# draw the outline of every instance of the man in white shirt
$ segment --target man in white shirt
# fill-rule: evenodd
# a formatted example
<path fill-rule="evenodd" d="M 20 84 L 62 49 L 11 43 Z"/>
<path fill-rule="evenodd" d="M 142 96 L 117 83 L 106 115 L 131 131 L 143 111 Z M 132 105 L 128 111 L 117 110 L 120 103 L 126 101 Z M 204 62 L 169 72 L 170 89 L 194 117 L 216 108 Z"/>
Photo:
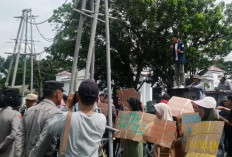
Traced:
<path fill-rule="evenodd" d="M 103 114 L 94 112 L 93 107 L 94 109 L 94 103 L 98 101 L 98 95 L 99 91 L 98 86 L 96 82 L 90 79 L 83 81 L 79 87 L 77 96 L 76 96 L 79 107 L 79 109 L 77 112 L 73 112 L 71 116 L 70 130 L 69 130 L 67 146 L 65 152 L 65 156 L 69 157 L 73 156 L 86 157 L 98 157 L 98 148 L 105 130 L 106 124 L 106 119 Z M 49 125 L 48 130 L 48 136 L 54 135 L 60 137 L 60 151 L 63 147 L 64 135 L 65 126 L 66 126 L 67 113 L 58 113 L 53 119 Z M 59 152 L 58 157 L 63 155 Z"/>

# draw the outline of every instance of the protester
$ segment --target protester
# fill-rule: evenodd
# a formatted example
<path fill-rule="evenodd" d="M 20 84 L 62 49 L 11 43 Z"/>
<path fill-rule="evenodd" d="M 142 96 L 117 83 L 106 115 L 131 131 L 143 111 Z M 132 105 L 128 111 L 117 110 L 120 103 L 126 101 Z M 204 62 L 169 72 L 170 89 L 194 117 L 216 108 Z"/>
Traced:
<path fill-rule="evenodd" d="M 143 143 L 132 141 L 130 140 L 126 140 L 124 143 L 124 149 L 123 156 L 126 157 L 143 157 Z M 127 100 L 133 112 L 134 111 L 138 111 L 143 112 L 142 106 L 140 101 L 134 97 L 132 97 Z"/>
<path fill-rule="evenodd" d="M 122 101 L 119 97 L 117 100 L 117 107 L 119 108 L 116 109 L 117 113 L 118 116 L 119 111 L 123 111 L 125 107 L 124 106 Z"/>
<path fill-rule="evenodd" d="M 163 94 L 161 97 L 161 103 L 163 103 L 167 104 L 170 99 L 170 96 L 167 94 Z"/>
<path fill-rule="evenodd" d="M 201 121 L 218 121 L 219 119 L 219 118 L 216 113 L 215 109 L 217 104 L 216 100 L 212 97 L 205 97 L 204 99 L 196 101 L 191 102 L 195 104 L 198 106 L 199 117 L 200 115 Z M 225 152 L 224 143 L 224 134 L 222 134 L 221 139 L 219 145 L 217 156 L 218 157 L 224 157 L 224 150 Z"/>
<path fill-rule="evenodd" d="M 117 114 L 116 109 L 113 103 L 110 104 L 112 104 L 112 114 L 113 122 L 115 122 L 116 117 L 117 119 Z M 108 100 L 109 102 L 108 97 L 108 96 L 106 93 L 104 96 L 104 103 L 108 104 Z M 110 101 L 112 102 L 112 100 Z"/>
<path fill-rule="evenodd" d="M 38 100 L 38 95 L 36 94 L 27 94 L 26 99 L 25 97 L 26 102 L 25 106 L 21 107 L 19 111 L 22 115 L 23 116 L 26 111 L 27 110 L 31 107 L 35 105 L 36 105 L 36 104 Z"/>
<path fill-rule="evenodd" d="M 173 121 L 173 119 L 170 107 L 166 104 L 161 102 L 162 103 L 157 104 L 154 106 L 156 111 L 156 115 L 158 119 L 165 120 Z"/>
<path fill-rule="evenodd" d="M 224 143 L 226 152 L 228 152 L 229 156 L 232 156 L 230 149 L 231 148 L 232 148 L 231 142 L 232 134 L 231 136 L 232 128 L 232 124 L 229 122 L 230 118 L 230 114 L 229 112 L 222 109 L 219 113 L 220 115 L 220 120 L 224 121 L 225 123 L 224 130 L 225 138 Z M 222 102 L 217 109 L 221 107 L 224 108 L 229 109 L 231 106 L 231 100 L 230 100 L 232 97 L 229 96 L 227 100 L 227 98 L 223 100 L 222 101 Z"/>
<path fill-rule="evenodd" d="M 101 103 L 105 103 L 105 94 L 106 93 L 102 92 L 99 94 L 100 102 Z"/>
<path fill-rule="evenodd" d="M 205 86 L 203 82 L 201 80 L 199 75 L 195 75 L 193 78 L 193 83 L 187 86 L 189 88 L 195 88 L 200 90 L 200 99 L 203 99 L 205 96 Z"/>
<path fill-rule="evenodd" d="M 68 96 L 64 94 L 63 93 L 63 98 L 61 102 L 60 109 L 62 112 L 66 112 L 70 110 L 69 109 L 66 105 L 68 98 Z M 72 96 L 73 98 L 73 95 Z"/>
<path fill-rule="evenodd" d="M 202 121 L 213 121 L 218 120 L 218 119 L 217 115 L 215 111 L 216 105 L 217 104 L 215 99 L 212 97 L 205 97 L 205 98 L 201 100 L 191 102 L 198 106 L 198 109 L 199 115 Z"/>
<path fill-rule="evenodd" d="M 15 110 L 19 105 L 20 103 L 18 94 L 13 91 L 9 90 L 6 91 L 0 95 L 0 123 L 1 127 L 0 132 L 0 157 L 14 157 L 14 146 L 17 128 L 18 128 L 21 118 L 20 114 L 19 112 Z"/>
<path fill-rule="evenodd" d="M 43 100 L 38 104 L 28 109 L 23 118 L 20 124 L 19 129 L 16 136 L 16 141 L 15 145 L 16 149 L 15 157 L 44 157 L 42 156 L 50 157 L 54 157 L 55 153 L 56 153 L 55 150 L 57 142 L 56 138 L 52 138 L 48 140 L 44 137 L 46 137 L 48 124 L 53 115 L 59 111 L 60 110 L 56 107 L 60 104 L 63 97 L 63 88 L 64 84 L 60 82 L 54 81 L 46 81 L 44 86 L 43 93 Z"/>
<path fill-rule="evenodd" d="M 219 93 L 220 92 L 224 92 L 232 90 L 231 89 L 231 85 L 230 84 L 226 79 L 226 77 L 222 77 L 220 80 L 220 82 L 218 86 Z"/>
<path fill-rule="evenodd" d="M 161 102 L 161 103 L 154 105 L 156 111 L 156 115 L 158 119 L 163 120 L 173 121 L 173 119 L 170 107 L 165 103 Z M 162 147 L 158 145 L 156 145 L 155 148 L 155 156 L 166 157 L 168 157 L 173 153 L 171 149 Z"/>
<path fill-rule="evenodd" d="M 222 113 L 225 113 L 223 114 L 228 116 L 225 118 L 226 117 L 221 117 L 219 118 L 225 122 L 225 137 L 227 154 L 230 157 L 232 157 L 232 148 L 231 150 L 232 146 L 232 109 L 231 111 L 232 103 L 232 96 L 228 96 L 228 100 L 225 106 L 220 106 L 216 108 L 219 109 L 220 109 Z"/>
<path fill-rule="evenodd" d="M 77 112 L 73 112 L 71 118 L 70 129 L 69 131 L 67 147 L 65 156 L 78 156 L 83 157 L 85 156 L 98 157 L 98 150 L 106 125 L 106 119 L 104 115 L 100 113 L 93 112 L 94 103 L 98 101 L 98 95 L 99 91 L 98 86 L 96 82 L 90 79 L 89 79 L 82 82 L 79 87 L 77 96 L 76 97 L 79 105 L 79 109 Z M 49 125 L 48 136 L 53 135 L 60 137 L 60 151 L 62 148 L 64 134 L 64 130 L 66 122 L 67 117 L 67 113 L 57 113 L 57 114 Z M 60 152 L 59 151 L 59 156 L 62 156 Z M 74 104 L 68 105 L 73 106 Z"/>
<path fill-rule="evenodd" d="M 186 60 L 184 50 L 184 43 L 180 42 L 179 41 L 178 37 L 177 35 L 173 35 L 172 38 L 173 43 L 170 47 L 170 49 L 171 49 L 174 61 L 175 78 L 176 84 L 175 88 L 184 88 L 185 84 L 184 71 L 184 65 L 186 62 Z"/>
<path fill-rule="evenodd" d="M 225 93 L 231 91 L 231 87 L 230 83 L 226 80 L 226 77 L 222 77 L 220 80 L 220 84 L 219 82 L 217 89 L 219 93 L 217 94 L 219 94 L 218 97 L 218 103 L 221 103 L 222 100 L 227 98 L 227 93 Z"/>

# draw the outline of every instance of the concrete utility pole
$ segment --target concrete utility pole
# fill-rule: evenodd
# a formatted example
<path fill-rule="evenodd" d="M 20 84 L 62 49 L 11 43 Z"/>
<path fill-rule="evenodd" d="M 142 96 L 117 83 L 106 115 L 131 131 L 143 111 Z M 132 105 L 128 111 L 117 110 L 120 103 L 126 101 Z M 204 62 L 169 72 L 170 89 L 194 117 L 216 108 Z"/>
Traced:
<path fill-rule="evenodd" d="M 27 46 L 28 42 L 27 39 L 28 25 L 28 11 L 29 11 L 31 10 L 27 10 L 25 13 L 25 21 L 26 25 L 25 32 L 25 40 L 24 55 L 24 67 L 23 76 L 22 91 L 22 96 L 26 95 L 25 94 L 25 86 L 26 74 L 27 60 L 26 53 L 27 55 Z"/>
<path fill-rule="evenodd" d="M 30 12 L 30 24 L 31 38 L 31 45 L 30 43 L 31 47 L 31 54 L 30 58 L 31 62 L 31 71 L 30 86 L 30 93 L 33 93 L 33 74 L 34 66 L 33 68 L 34 64 L 33 62 L 34 62 L 33 50 L 34 51 L 33 35 L 32 18 L 33 20 L 32 11 L 30 11 Z"/>
<path fill-rule="evenodd" d="M 109 22 L 109 15 L 108 0 L 105 0 L 105 18 L 106 36 L 106 51 L 107 69 L 107 84 L 108 100 L 108 125 L 111 127 L 113 127 L 112 116 L 112 106 L 111 101 L 112 97 L 111 84 L 111 69 L 110 46 L 110 39 Z M 113 135 L 112 131 L 109 131 L 108 134 L 110 140 L 109 143 L 109 156 L 112 157 L 113 157 Z"/>
<path fill-rule="evenodd" d="M 72 93 L 74 91 L 75 83 L 75 81 L 79 78 L 76 78 L 77 68 L 79 53 L 81 42 L 83 27 L 84 21 L 84 17 L 81 13 L 80 15 L 79 24 L 78 28 L 78 32 L 76 41 L 75 50 L 73 63 L 72 68 L 71 80 L 70 84 L 69 93 Z M 86 7 L 86 0 L 82 0 L 82 4 L 81 9 L 85 9 Z"/>
<path fill-rule="evenodd" d="M 25 16 L 27 13 L 27 9 L 24 9 L 23 12 L 23 18 L 22 16 L 23 21 L 21 33 L 19 41 L 18 50 L 16 57 L 15 63 L 13 76 L 11 84 L 11 87 L 14 87 L 15 85 L 16 76 L 18 67 L 19 60 L 22 42 L 23 42 L 24 29 L 25 25 Z"/>
<path fill-rule="evenodd" d="M 94 14 L 93 23 L 91 29 L 91 34 L 89 47 L 88 52 L 86 64 L 85 75 L 85 79 L 91 78 L 89 77 L 90 75 L 90 70 L 91 62 L 93 54 L 94 43 L 95 43 L 96 30 L 98 18 L 99 7 L 100 5 L 100 0 L 96 0 L 96 6 L 95 4 Z"/>
<path fill-rule="evenodd" d="M 23 15 L 19 18 L 21 19 L 20 22 L 16 38 L 13 52 L 12 59 L 11 59 L 7 75 L 5 86 L 7 87 L 9 84 L 9 80 L 12 68 L 14 61 L 14 57 L 15 59 L 14 53 L 15 55 L 17 50 L 18 44 L 18 43 L 20 32 L 22 28 L 23 16 L 24 13 L 21 14 Z"/>
<path fill-rule="evenodd" d="M 94 79 L 95 67 L 95 43 L 94 41 L 93 52 L 91 63 L 90 76 L 91 79 Z M 91 0 L 91 4 L 90 7 L 92 12 L 94 12 L 94 2 L 95 4 L 94 0 Z M 91 26 L 93 26 L 93 20 L 92 18 Z"/>
<path fill-rule="evenodd" d="M 86 10 L 84 9 L 78 10 L 74 8 L 74 10 L 81 14 L 80 18 L 84 15 L 88 17 L 93 18 L 91 25 L 91 34 L 90 41 L 87 58 L 86 64 L 85 75 L 85 79 L 88 79 L 89 77 L 93 78 L 94 76 L 94 66 L 95 56 L 94 52 L 95 40 L 96 33 L 97 21 L 100 21 L 105 23 L 106 31 L 106 50 L 107 70 L 107 79 L 108 99 L 109 99 L 108 104 L 108 120 L 109 128 L 113 128 L 112 117 L 112 106 L 111 101 L 112 97 L 111 82 L 111 69 L 110 48 L 110 41 L 109 20 L 109 15 L 108 0 L 104 0 L 105 2 L 105 15 L 100 13 L 99 14 L 99 10 L 100 0 L 96 0 L 95 8 L 93 8 L 93 5 L 91 5 L 91 10 Z M 74 82 L 73 78 L 76 73 L 74 72 L 73 71 L 76 70 L 76 60 L 78 56 L 79 55 L 75 53 L 74 61 L 73 63 L 72 76 L 72 80 L 70 86 L 70 94 L 73 90 L 73 86 Z M 113 135 L 112 131 L 109 131 L 109 157 L 113 157 Z M 105 21 L 101 20 L 103 19 L 98 19 L 98 15 L 105 16 Z M 79 49 L 80 48 L 78 44 L 76 44 L 76 49 L 78 48 Z M 91 0 L 91 4 L 93 4 L 94 4 L 94 0 Z M 83 32 L 79 32 L 81 30 L 78 30 L 78 34 Z M 79 50 L 74 51 L 79 53 Z M 90 13 L 92 15 L 90 15 L 86 13 Z M 95 15 L 93 17 L 92 13 L 93 14 Z M 91 67 L 91 72 L 90 70 Z"/>

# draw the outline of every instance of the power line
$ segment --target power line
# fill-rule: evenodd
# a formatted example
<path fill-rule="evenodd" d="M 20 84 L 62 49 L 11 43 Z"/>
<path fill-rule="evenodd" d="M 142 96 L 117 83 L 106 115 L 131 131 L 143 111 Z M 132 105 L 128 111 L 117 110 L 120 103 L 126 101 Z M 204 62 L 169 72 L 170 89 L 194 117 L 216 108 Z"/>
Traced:
<path fill-rule="evenodd" d="M 39 25 L 45 23 L 51 19 L 54 15 L 51 16 L 45 20 L 41 22 L 36 23 L 34 20 L 34 23 L 30 22 L 27 22 L 34 25 Z M 62 5 L 66 4 L 68 0 L 65 0 L 65 1 Z"/>
<path fill-rule="evenodd" d="M 35 54 L 41 55 L 47 51 L 45 50 L 42 51 Z M 31 53 L 32 51 L 32 50 L 30 46 L 28 44 L 28 48 Z M 52 45 L 48 47 L 46 48 L 51 48 Z M 33 45 L 35 46 L 34 42 Z"/>
<path fill-rule="evenodd" d="M 54 38 L 48 38 L 43 35 L 39 29 L 37 25 L 35 25 L 38 32 L 43 39 L 48 42 L 52 42 Z M 35 23 L 35 19 L 33 19 L 34 21 Z"/>

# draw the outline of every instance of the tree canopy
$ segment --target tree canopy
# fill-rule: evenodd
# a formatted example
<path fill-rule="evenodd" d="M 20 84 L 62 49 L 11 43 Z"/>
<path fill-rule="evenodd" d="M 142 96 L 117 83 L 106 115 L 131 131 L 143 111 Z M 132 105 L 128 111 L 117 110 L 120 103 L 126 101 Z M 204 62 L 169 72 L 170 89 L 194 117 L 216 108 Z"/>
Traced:
<path fill-rule="evenodd" d="M 185 52 L 187 60 L 184 71 L 192 76 L 202 70 L 207 69 L 210 65 L 220 63 L 220 65 L 225 65 L 222 58 L 228 55 L 232 49 L 232 4 L 218 3 L 214 0 L 142 0 L 121 0 L 119 1 L 110 1 L 110 15 L 115 18 L 110 20 L 111 54 L 112 80 L 114 89 L 121 88 L 128 88 L 133 87 L 138 90 L 144 82 L 149 82 L 153 84 L 160 82 L 170 87 L 172 86 L 174 72 L 172 67 L 173 63 L 170 47 L 172 43 L 171 38 L 173 34 L 178 35 L 181 41 L 185 42 Z M 51 55 L 44 64 L 50 64 L 40 71 L 46 75 L 41 74 L 43 79 L 47 79 L 52 77 L 53 73 L 49 73 L 49 68 L 55 72 L 59 72 L 63 70 L 71 71 L 72 61 L 73 59 L 79 19 L 79 13 L 75 12 L 73 8 L 79 9 L 81 5 L 81 0 L 74 3 L 66 3 L 54 11 L 54 15 L 49 22 L 54 26 L 57 33 L 53 43 L 47 50 Z M 106 87 L 106 63 L 105 40 L 105 28 L 104 23 L 98 22 L 95 47 L 96 53 L 96 63 L 95 79 L 100 81 L 102 88 Z M 78 69 L 83 69 L 85 65 L 90 35 L 91 21 L 87 16 L 84 26 L 78 65 Z M 145 68 L 148 72 L 148 77 L 141 79 L 143 75 L 142 72 Z M 100 12 L 104 12 L 104 4 L 101 3 Z M 91 7 L 87 2 L 87 10 Z"/>
<path fill-rule="evenodd" d="M 216 62 L 217 59 L 228 55 L 232 48 L 232 26 L 232 4 L 216 3 L 215 0 L 203 0 L 205 1 L 195 0 L 191 1 L 187 0 L 158 0 L 154 1 L 146 0 L 134 0 L 132 1 L 125 0 L 113 1 L 110 4 L 110 15 L 116 18 L 110 21 L 111 48 L 112 70 L 112 77 L 114 88 L 133 87 L 138 89 L 143 82 L 141 79 L 141 73 L 146 67 L 149 71 L 149 77 L 145 81 L 155 83 L 159 80 L 171 87 L 173 80 L 172 57 L 169 48 L 171 44 L 171 38 L 173 34 L 179 35 L 181 41 L 185 42 L 185 52 L 187 57 L 186 72 L 192 75 Z M 79 16 L 72 8 L 75 7 L 79 8 L 80 4 L 69 3 L 62 6 L 54 11 L 55 16 L 50 22 L 57 25 L 57 36 L 50 50 L 50 54 L 54 55 L 54 59 L 71 62 L 74 52 Z M 99 22 L 98 24 L 96 42 L 96 79 L 101 80 L 103 87 L 105 86 L 106 74 L 106 69 L 104 24 Z M 79 68 L 84 68 L 88 47 L 90 32 L 90 19 L 86 18 L 83 32 L 82 45 L 80 52 L 79 63 Z M 102 12 L 104 7 L 100 8 Z"/>

